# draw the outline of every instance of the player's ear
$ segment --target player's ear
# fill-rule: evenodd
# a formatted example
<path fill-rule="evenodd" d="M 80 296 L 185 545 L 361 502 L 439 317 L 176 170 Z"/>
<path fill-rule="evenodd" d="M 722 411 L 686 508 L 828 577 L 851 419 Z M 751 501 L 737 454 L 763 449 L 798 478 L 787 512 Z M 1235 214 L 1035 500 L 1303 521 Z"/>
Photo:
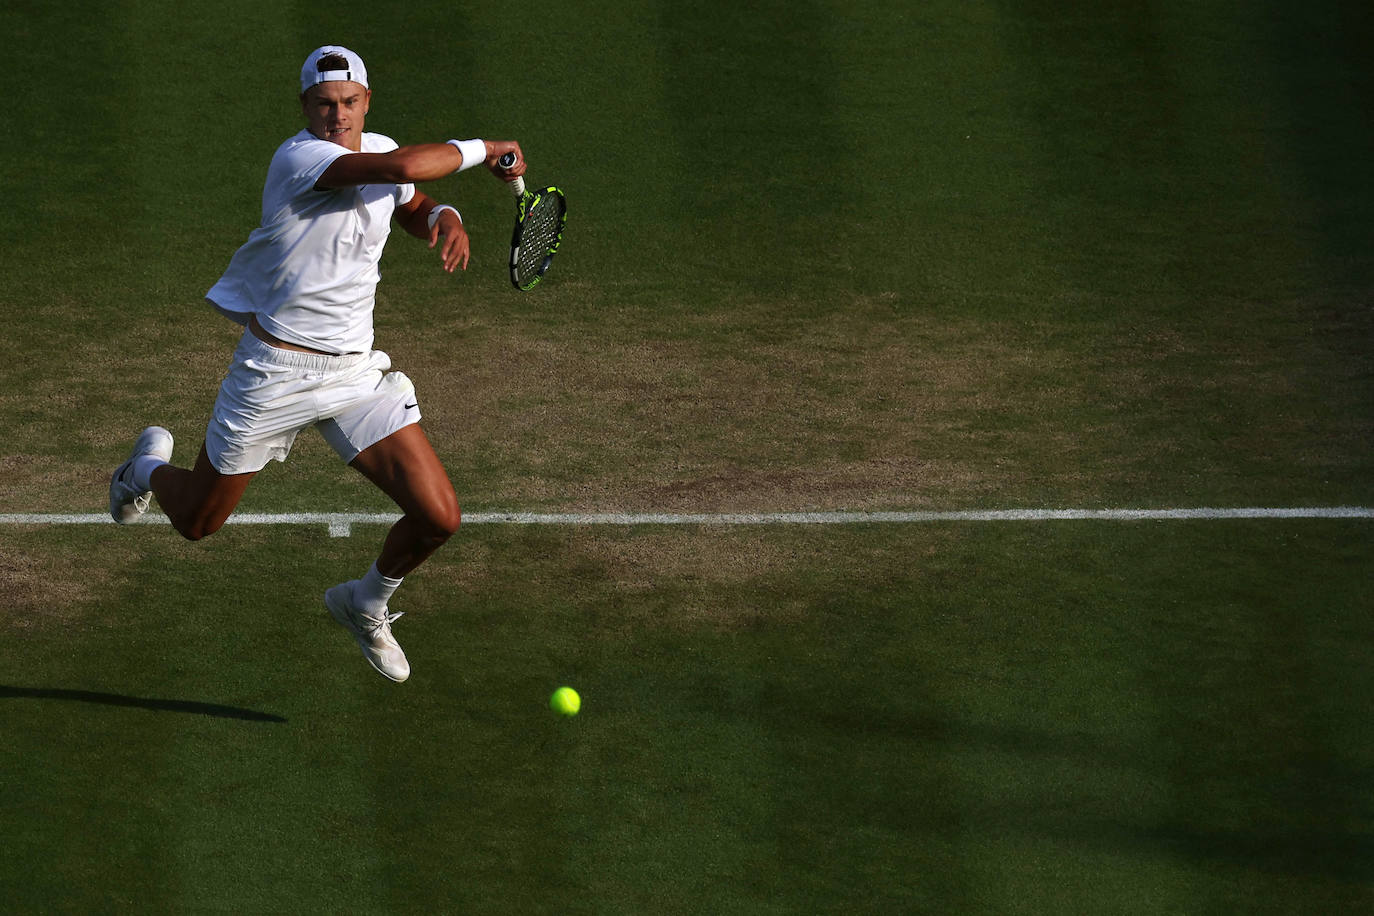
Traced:
<path fill-rule="evenodd" d="M 364 103 L 364 116 L 370 111 L 370 102 L 372 95 L 372 91 L 368 88 L 365 92 Z"/>

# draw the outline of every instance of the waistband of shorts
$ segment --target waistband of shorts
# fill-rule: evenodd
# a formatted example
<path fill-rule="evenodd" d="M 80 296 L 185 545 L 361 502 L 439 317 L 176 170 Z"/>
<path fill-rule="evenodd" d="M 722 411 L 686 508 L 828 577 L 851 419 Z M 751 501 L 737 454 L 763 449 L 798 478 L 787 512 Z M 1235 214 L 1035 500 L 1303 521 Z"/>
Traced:
<path fill-rule="evenodd" d="M 285 349 L 273 346 L 257 337 L 246 327 L 237 349 L 247 357 L 285 367 L 315 371 L 333 372 L 347 370 L 367 361 L 372 354 L 366 352 L 337 355 L 317 354 Z"/>

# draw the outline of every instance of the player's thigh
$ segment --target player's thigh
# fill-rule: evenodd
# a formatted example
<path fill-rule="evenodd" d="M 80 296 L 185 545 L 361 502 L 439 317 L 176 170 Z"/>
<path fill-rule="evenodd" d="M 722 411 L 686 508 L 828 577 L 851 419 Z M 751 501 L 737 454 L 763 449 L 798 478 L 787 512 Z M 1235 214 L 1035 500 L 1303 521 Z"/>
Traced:
<path fill-rule="evenodd" d="M 160 506 L 179 531 L 188 538 L 199 539 L 219 529 L 235 509 L 256 472 L 223 474 L 216 470 L 203 445 L 193 469 L 184 469 L 166 465 L 154 472 L 152 482 Z"/>
<path fill-rule="evenodd" d="M 350 464 L 394 500 L 404 513 L 434 528 L 452 533 L 458 526 L 461 515 L 455 491 L 439 458 L 418 423 L 405 426 L 361 451 Z"/>
<path fill-rule="evenodd" d="M 257 472 L 253 471 L 225 474 L 218 471 L 210 460 L 206 446 L 203 444 L 192 472 L 191 487 L 198 501 L 214 507 L 219 511 L 231 511 L 237 505 L 246 489 Z"/>

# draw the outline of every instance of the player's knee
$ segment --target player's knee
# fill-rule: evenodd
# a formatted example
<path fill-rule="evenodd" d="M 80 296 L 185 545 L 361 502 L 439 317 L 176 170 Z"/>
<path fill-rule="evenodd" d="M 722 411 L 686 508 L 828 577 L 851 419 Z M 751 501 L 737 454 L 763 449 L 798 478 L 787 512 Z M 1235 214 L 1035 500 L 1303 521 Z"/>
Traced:
<path fill-rule="evenodd" d="M 186 524 L 174 524 L 174 527 L 183 538 L 192 542 L 198 541 L 207 536 L 210 532 L 198 525 Z"/>
<path fill-rule="evenodd" d="M 461 524 L 461 509 L 455 500 L 448 506 L 444 510 L 436 520 L 438 530 L 446 540 L 457 532 Z"/>
<path fill-rule="evenodd" d="M 427 539 L 441 543 L 448 540 L 459 529 L 461 522 L 461 510 L 455 498 L 427 508 L 422 521 Z"/>
<path fill-rule="evenodd" d="M 222 527 L 226 519 L 216 514 L 196 514 L 180 519 L 172 519 L 174 527 L 186 540 L 196 542 L 215 533 Z"/>
<path fill-rule="evenodd" d="M 195 542 L 201 540 L 213 533 L 218 529 L 206 525 L 194 524 L 189 525 L 176 526 L 180 534 L 188 541 Z"/>

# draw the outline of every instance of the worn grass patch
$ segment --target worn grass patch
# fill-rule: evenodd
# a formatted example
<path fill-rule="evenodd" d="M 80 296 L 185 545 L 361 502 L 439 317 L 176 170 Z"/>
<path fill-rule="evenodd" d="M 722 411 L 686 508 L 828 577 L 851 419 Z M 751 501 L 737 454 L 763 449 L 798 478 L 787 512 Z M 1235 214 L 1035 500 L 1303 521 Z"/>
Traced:
<path fill-rule="evenodd" d="M 94 562 L 82 539 L 66 539 L 61 531 L 50 528 L 7 528 L 0 535 L 0 594 L 4 595 L 6 612 L 0 616 L 0 628 L 13 631 L 16 638 L 58 639 L 84 632 L 89 628 L 96 606 L 114 586 L 121 585 L 122 572 L 136 566 L 139 555 L 137 541 L 109 543 L 100 549 L 98 562 Z"/>
<path fill-rule="evenodd" d="M 1374 345 L 1374 322 L 1350 312 L 1339 336 L 1317 309 L 1241 334 L 1202 318 L 1188 325 L 1156 317 L 1120 323 L 1010 322 L 895 312 L 880 298 L 820 316 L 790 317 L 777 305 L 678 315 L 659 323 L 639 313 L 612 325 L 468 316 L 437 321 L 428 334 L 384 337 L 378 342 L 418 384 L 426 426 L 468 508 L 666 511 L 874 509 L 1020 505 L 1357 503 L 1371 499 L 1373 421 L 1361 401 L 1370 383 L 1356 340 Z M 93 344 L 72 352 L 61 375 L 2 390 L 0 408 L 15 431 L 1 466 L 0 511 L 97 511 L 111 472 L 145 423 L 161 422 L 177 433 L 177 462 L 193 461 L 214 394 L 237 336 L 234 327 L 204 308 L 175 330 L 164 328 L 114 368 L 101 363 Z M 273 465 L 251 488 L 244 507 L 260 509 L 388 508 L 307 431 L 285 469 Z"/>
<path fill-rule="evenodd" d="M 789 320 L 766 308 L 653 321 L 629 318 L 613 326 L 462 323 L 441 328 L 434 343 L 407 353 L 429 408 L 427 423 L 466 499 L 479 506 L 585 509 L 857 509 L 1002 504 L 1088 504 L 1135 499 L 1156 503 L 1347 499 L 1360 497 L 1371 420 L 1358 404 L 1362 389 L 1354 357 L 1335 353 L 1305 315 L 1267 325 L 1262 333 L 1240 335 L 1204 319 L 1188 325 L 1162 319 L 1066 325 L 1039 320 L 1015 323 L 893 313 L 870 300 L 826 316 Z"/>

